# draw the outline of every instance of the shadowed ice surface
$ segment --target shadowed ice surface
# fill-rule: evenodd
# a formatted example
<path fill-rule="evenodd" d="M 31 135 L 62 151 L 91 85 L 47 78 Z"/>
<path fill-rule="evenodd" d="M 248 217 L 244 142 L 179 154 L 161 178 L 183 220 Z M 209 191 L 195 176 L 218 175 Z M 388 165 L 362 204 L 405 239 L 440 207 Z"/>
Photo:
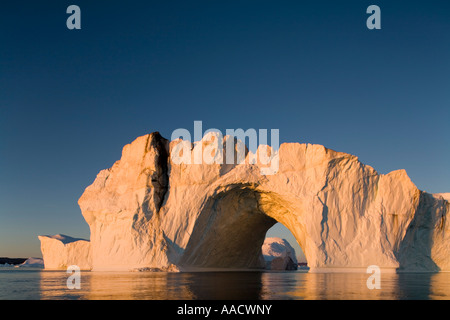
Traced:
<path fill-rule="evenodd" d="M 8 269 L 0 270 L 0 299 L 126 299 L 144 300 L 149 299 L 167 300 L 190 299 L 231 299 L 235 300 L 274 299 L 290 300 L 295 299 L 346 299 L 450 299 L 450 273 L 393 273 L 381 274 L 381 289 L 368 289 L 366 284 L 369 274 L 361 273 L 323 273 L 289 272 L 205 272 L 188 273 L 136 272 L 81 272 L 81 289 L 67 289 L 67 279 L 71 275 L 63 271 Z"/>

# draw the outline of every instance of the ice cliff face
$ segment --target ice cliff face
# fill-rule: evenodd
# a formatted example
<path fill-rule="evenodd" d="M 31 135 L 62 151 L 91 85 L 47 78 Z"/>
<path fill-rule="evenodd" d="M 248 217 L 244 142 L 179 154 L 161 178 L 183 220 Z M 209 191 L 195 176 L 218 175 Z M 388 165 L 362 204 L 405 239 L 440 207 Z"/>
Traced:
<path fill-rule="evenodd" d="M 174 164 L 169 155 L 178 141 L 169 142 L 156 132 L 139 138 L 123 148 L 122 157 L 110 169 L 102 170 L 80 198 L 79 205 L 91 231 L 90 242 L 80 241 L 64 244 L 62 240 L 46 237 L 40 238 L 46 268 L 59 268 L 68 264 L 78 264 L 96 270 L 126 270 L 144 268 L 170 269 L 213 268 L 264 268 L 261 249 L 267 230 L 278 221 L 292 232 L 304 252 L 311 270 L 326 268 L 366 267 L 374 264 L 384 268 L 397 268 L 411 270 L 450 270 L 450 230 L 447 215 L 450 209 L 447 195 L 432 195 L 418 190 L 402 169 L 382 176 L 369 166 L 362 164 L 355 156 L 331 150 L 319 145 L 287 143 L 281 145 L 279 151 L 279 171 L 273 175 L 261 175 L 260 164 Z M 192 146 L 192 155 L 208 142 L 203 141 Z"/>

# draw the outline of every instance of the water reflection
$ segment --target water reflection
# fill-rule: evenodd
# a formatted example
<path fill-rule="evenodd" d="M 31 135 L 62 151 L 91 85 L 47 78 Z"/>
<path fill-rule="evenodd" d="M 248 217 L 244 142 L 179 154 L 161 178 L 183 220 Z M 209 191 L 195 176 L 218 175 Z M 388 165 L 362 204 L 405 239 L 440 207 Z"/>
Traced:
<path fill-rule="evenodd" d="M 416 300 L 431 299 L 449 299 L 450 291 L 450 282 L 449 284 L 450 273 L 401 273 L 397 275 L 397 295 L 398 299 L 412 299 Z"/>
<path fill-rule="evenodd" d="M 134 300 L 156 299 L 161 300 L 203 299 L 213 300 L 217 299 L 224 300 L 230 299 L 241 300 L 266 299 L 310 299 L 314 300 L 333 299 L 361 299 L 365 300 L 392 299 L 450 299 L 450 273 L 434 273 L 382 274 L 380 291 L 367 289 L 366 282 L 369 275 L 362 273 L 321 273 L 283 272 L 216 272 L 194 273 L 179 273 L 125 272 L 121 273 L 105 272 L 81 272 L 81 289 L 69 290 L 66 286 L 68 274 L 64 272 L 58 272 L 40 271 L 38 299 L 80 299 L 107 300 L 111 299 Z"/>
<path fill-rule="evenodd" d="M 263 287 L 262 276 L 262 272 L 209 272 L 205 273 L 192 273 L 188 275 L 189 280 L 188 284 L 189 290 L 193 295 L 197 299 L 228 300 L 230 299 L 241 300 L 253 300 L 260 299 Z"/>
<path fill-rule="evenodd" d="M 118 273 L 112 272 L 81 272 L 81 289 L 77 289 L 69 290 L 66 285 L 68 274 L 61 272 L 41 272 L 41 299 L 56 299 L 60 298 L 67 299 L 111 300 L 168 300 L 191 299 L 195 298 L 189 290 L 188 279 L 187 274 L 141 272 L 143 273 L 129 272 Z"/>

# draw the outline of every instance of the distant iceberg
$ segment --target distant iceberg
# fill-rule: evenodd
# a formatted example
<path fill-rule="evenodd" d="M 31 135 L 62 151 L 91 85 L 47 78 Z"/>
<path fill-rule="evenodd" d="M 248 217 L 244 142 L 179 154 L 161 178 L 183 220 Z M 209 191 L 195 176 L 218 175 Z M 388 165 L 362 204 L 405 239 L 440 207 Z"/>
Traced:
<path fill-rule="evenodd" d="M 24 267 L 37 268 L 44 268 L 44 262 L 42 258 L 35 258 L 31 257 L 27 259 L 23 258 L 1 258 L 0 261 L 5 263 L 0 263 L 0 268 L 14 268 L 12 267 L 20 268 Z"/>
<path fill-rule="evenodd" d="M 12 264 L 6 263 L 4 264 L 0 264 L 0 268 L 7 267 L 14 267 L 14 265 Z"/>
<path fill-rule="evenodd" d="M 262 249 L 263 256 L 266 263 L 266 269 L 273 270 L 298 270 L 298 265 L 296 257 L 295 250 L 289 243 L 287 240 L 276 237 L 271 237 L 265 239 Z"/>
<path fill-rule="evenodd" d="M 44 268 L 44 262 L 42 258 L 35 258 L 31 257 L 21 264 L 14 266 L 20 268 L 24 267 L 29 268 L 27 267 L 34 268 Z"/>

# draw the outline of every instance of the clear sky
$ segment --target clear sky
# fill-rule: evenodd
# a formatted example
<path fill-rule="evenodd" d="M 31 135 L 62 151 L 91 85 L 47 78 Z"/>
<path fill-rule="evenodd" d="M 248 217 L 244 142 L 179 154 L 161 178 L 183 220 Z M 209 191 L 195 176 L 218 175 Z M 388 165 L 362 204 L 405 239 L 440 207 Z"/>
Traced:
<path fill-rule="evenodd" d="M 193 130 L 193 120 L 202 120 L 204 128 L 280 129 L 280 142 L 304 142 L 321 144 L 332 149 L 353 154 L 382 173 L 404 168 L 418 188 L 431 192 L 450 192 L 450 1 L 376 1 L 354 0 L 326 1 L 133 1 L 8 1 L 0 3 L 0 256 L 20 257 L 41 256 L 37 235 L 61 233 L 89 239 L 89 231 L 76 202 L 100 170 L 109 167 L 120 158 L 122 147 L 141 135 L 156 131 L 168 138 L 177 127 Z M 71 3 L 81 7 L 81 30 L 68 30 L 66 9 Z M 368 30 L 366 7 L 376 3 L 381 9 L 381 30 Z"/>

